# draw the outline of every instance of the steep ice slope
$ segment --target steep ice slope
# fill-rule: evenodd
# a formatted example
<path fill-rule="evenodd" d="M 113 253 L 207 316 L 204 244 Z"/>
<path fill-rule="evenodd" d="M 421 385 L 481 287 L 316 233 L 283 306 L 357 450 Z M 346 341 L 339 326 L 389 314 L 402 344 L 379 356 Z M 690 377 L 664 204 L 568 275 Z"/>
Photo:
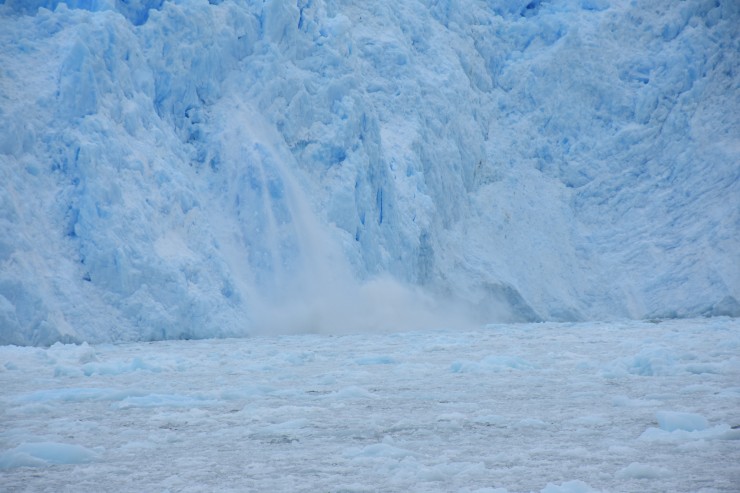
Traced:
<path fill-rule="evenodd" d="M 586 319 L 740 312 L 740 80 L 738 76 L 740 9 L 734 2 L 487 2 L 346 2 L 66 1 L 6 1 L 0 8 L 0 117 L 5 131 L 0 136 L 0 343 L 41 344 L 60 339 L 99 341 L 240 335 L 273 324 L 274 305 L 303 306 L 278 323 L 285 330 L 336 328 L 359 323 L 349 314 L 392 304 L 388 318 L 395 319 L 404 306 L 425 312 L 426 298 L 386 282 L 370 288 L 361 284 L 382 273 L 447 298 L 465 300 L 466 310 L 489 320 Z"/>

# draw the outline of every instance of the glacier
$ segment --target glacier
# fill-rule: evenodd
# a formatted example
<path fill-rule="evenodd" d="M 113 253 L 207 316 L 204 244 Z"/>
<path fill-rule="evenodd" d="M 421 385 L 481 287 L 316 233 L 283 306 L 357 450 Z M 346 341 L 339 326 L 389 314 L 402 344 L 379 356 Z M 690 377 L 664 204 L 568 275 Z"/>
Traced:
<path fill-rule="evenodd" d="M 108 342 L 240 336 L 263 332 L 327 332 L 402 328 L 471 322 L 566 321 L 740 314 L 740 5 L 734 1 L 512 0 L 429 0 L 361 2 L 328 0 L 0 0 L 0 344 L 47 345 L 57 342 Z"/>

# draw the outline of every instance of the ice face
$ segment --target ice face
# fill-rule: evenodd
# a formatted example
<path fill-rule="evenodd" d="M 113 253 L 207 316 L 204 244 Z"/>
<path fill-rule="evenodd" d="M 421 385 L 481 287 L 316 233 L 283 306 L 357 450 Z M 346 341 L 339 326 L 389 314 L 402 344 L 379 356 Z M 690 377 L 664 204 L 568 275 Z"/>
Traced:
<path fill-rule="evenodd" d="M 476 321 L 518 321 L 740 314 L 740 168 L 737 5 L 693 1 L 642 6 L 619 1 L 517 2 L 298 2 L 42 0 L 34 2 L 7 0 L 0 7 L 0 119 L 0 344 L 47 344 L 57 341 L 110 341 L 245 335 L 260 330 L 351 330 L 356 327 L 427 325 L 441 318 L 432 308 L 445 299 Z"/>

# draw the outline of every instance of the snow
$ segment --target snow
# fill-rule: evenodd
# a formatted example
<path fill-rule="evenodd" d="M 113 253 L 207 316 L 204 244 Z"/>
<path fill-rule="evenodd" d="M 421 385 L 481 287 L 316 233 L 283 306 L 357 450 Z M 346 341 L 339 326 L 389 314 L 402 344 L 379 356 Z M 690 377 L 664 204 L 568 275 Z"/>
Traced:
<path fill-rule="evenodd" d="M 703 416 L 698 414 L 666 411 L 659 411 L 656 416 L 660 429 L 671 432 L 676 430 L 695 431 L 704 430 L 709 427 L 707 419 Z"/>
<path fill-rule="evenodd" d="M 740 483 L 737 465 L 740 458 L 740 357 L 740 321 L 719 317 L 650 322 L 506 324 L 475 328 L 335 335 L 325 334 L 268 335 L 248 338 L 89 345 L 56 344 L 48 348 L 0 346 L 0 482 L 4 491 L 319 491 L 616 492 L 625 491 L 734 492 Z M 659 372 L 613 372 L 615 362 L 631 361 L 639 349 L 659 346 L 679 362 Z M 714 372 L 695 372 L 682 362 L 715 367 Z M 456 371 L 455 362 L 474 364 L 475 371 Z M 85 372 L 91 361 L 108 371 Z"/>
<path fill-rule="evenodd" d="M 462 0 L 397 2 L 142 0 L 0 0 L 0 289 L 0 344 L 49 345 L 58 341 L 91 343 L 244 336 L 252 334 L 411 329 L 495 322 L 740 315 L 740 83 L 737 76 L 740 10 L 736 2 L 589 0 L 551 2 Z M 670 372 L 683 361 L 658 352 L 615 364 L 606 372 Z M 460 359 L 464 366 L 493 367 L 484 354 L 479 360 Z"/>

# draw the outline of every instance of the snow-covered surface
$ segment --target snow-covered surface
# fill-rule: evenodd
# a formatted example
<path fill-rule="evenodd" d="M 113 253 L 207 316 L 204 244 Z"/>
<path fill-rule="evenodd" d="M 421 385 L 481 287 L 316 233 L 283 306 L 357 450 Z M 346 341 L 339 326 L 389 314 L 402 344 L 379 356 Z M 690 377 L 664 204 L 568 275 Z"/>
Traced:
<path fill-rule="evenodd" d="M 419 331 L 378 334 L 264 336 L 255 338 L 98 345 L 54 345 L 48 348 L 0 346 L 0 490 L 10 492 L 230 491 L 341 492 L 380 491 L 541 492 L 737 492 L 740 486 L 740 321 L 724 318 L 645 322 L 494 325 L 472 330 Z"/>
<path fill-rule="evenodd" d="M 457 302 L 477 321 L 579 320 L 740 314 L 740 5 L 737 1 L 516 0 L 404 1 L 262 0 L 0 0 L 0 343 L 45 345 L 59 340 L 96 342 L 239 336 L 267 327 L 291 332 L 352 327 L 365 322 L 364 314 L 396 302 L 389 312 L 428 313 L 429 296 Z M 411 316 L 408 327 L 428 326 L 427 318 Z"/>

